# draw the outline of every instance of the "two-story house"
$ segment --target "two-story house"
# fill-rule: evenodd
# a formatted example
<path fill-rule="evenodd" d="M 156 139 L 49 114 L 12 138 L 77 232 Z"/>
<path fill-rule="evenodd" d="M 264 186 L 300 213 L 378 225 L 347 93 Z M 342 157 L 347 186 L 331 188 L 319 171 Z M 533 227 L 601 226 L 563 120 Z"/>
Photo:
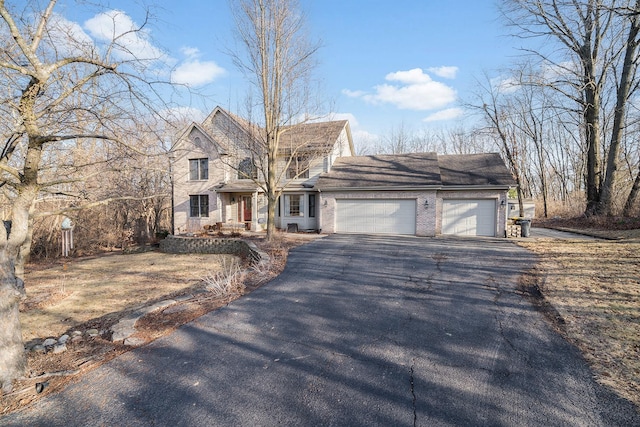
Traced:
<path fill-rule="evenodd" d="M 256 137 L 255 126 L 217 106 L 201 124 L 191 123 L 172 147 L 172 161 L 174 233 L 199 232 L 205 226 L 219 223 L 233 224 L 240 228 L 258 231 L 266 228 L 267 212 L 267 203 L 265 195 L 256 180 L 265 181 L 260 172 L 266 168 L 259 168 L 258 163 L 267 159 L 256 157 L 255 151 L 246 149 Z M 338 157 L 353 156 L 354 150 L 349 125 L 347 120 L 299 124 L 284 129 L 280 141 L 277 176 L 279 185 L 284 189 L 276 210 L 276 228 L 285 228 L 290 224 L 296 224 L 298 230 L 320 230 L 318 220 L 319 203 L 318 193 L 314 186 L 320 174 L 329 171 Z"/>
<path fill-rule="evenodd" d="M 441 155 L 434 153 L 419 153 L 392 155 L 355 156 L 349 124 L 346 120 L 301 124 L 284 129 L 280 140 L 278 178 L 282 193 L 276 209 L 276 228 L 287 229 L 294 224 L 298 230 L 310 230 L 332 233 L 404 234 L 422 236 L 434 236 L 440 234 L 505 237 L 507 215 L 507 191 L 515 185 L 515 181 L 499 154 Z M 172 167 L 173 177 L 174 233 L 199 232 L 205 226 L 220 223 L 258 231 L 266 227 L 267 214 L 266 199 L 262 190 L 256 183 L 262 181 L 257 165 L 265 159 L 260 154 L 247 148 L 249 143 L 259 136 L 254 125 L 218 107 L 202 123 L 190 125 L 174 145 Z"/>

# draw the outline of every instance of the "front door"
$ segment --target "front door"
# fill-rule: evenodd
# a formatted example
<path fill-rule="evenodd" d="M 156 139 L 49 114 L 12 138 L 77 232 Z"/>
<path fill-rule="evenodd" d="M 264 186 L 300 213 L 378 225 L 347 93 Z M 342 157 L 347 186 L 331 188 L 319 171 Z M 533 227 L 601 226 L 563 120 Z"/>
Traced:
<path fill-rule="evenodd" d="M 252 196 L 242 196 L 240 200 L 241 204 L 239 211 L 239 222 L 243 222 L 247 223 L 252 221 Z"/>

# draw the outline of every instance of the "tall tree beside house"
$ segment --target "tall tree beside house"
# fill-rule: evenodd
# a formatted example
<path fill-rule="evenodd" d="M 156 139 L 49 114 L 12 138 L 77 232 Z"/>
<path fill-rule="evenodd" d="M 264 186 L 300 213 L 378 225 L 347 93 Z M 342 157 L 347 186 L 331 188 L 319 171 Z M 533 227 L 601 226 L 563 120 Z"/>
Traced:
<path fill-rule="evenodd" d="M 95 42 L 75 24 L 54 13 L 56 0 L 45 2 L 0 3 L 0 82 L 4 89 L 0 103 L 0 131 L 5 141 L 0 154 L 1 190 L 12 207 L 0 231 L 0 386 L 5 391 L 12 389 L 12 381 L 23 374 L 25 360 L 17 305 L 24 294 L 24 261 L 30 250 L 33 220 L 37 201 L 45 195 L 62 195 L 70 199 L 79 208 L 87 199 L 78 181 L 87 177 L 85 167 L 95 164 L 95 158 L 80 159 L 73 154 L 79 145 L 88 144 L 105 153 L 104 164 L 122 155 L 135 155 L 137 134 L 153 131 L 143 118 L 150 117 L 150 105 L 162 106 L 160 100 L 149 98 L 158 92 L 144 76 L 145 70 L 151 71 L 160 51 L 148 49 L 144 58 L 132 55 L 131 38 L 147 39 L 138 28 L 128 28 L 124 33 L 114 34 L 109 42 Z M 104 19 L 113 19 L 114 29 L 120 13 L 113 11 L 100 16 Z"/>
<path fill-rule="evenodd" d="M 254 106 L 249 106 L 249 120 L 258 124 L 253 129 L 249 147 L 257 162 L 264 158 L 263 177 L 258 177 L 263 182 L 267 203 L 267 241 L 275 236 L 275 214 L 280 183 L 278 170 L 290 170 L 290 163 L 298 158 L 295 147 L 291 147 L 283 165 L 278 163 L 281 158 L 283 135 L 297 122 L 308 114 L 311 96 L 310 79 L 316 64 L 314 57 L 319 47 L 318 43 L 310 43 L 305 32 L 305 18 L 296 0 L 231 0 L 230 4 L 235 21 L 236 38 L 241 47 L 230 52 L 236 66 L 243 71 L 255 90 L 249 97 L 249 104 L 254 98 L 261 121 L 251 117 Z"/>
<path fill-rule="evenodd" d="M 587 215 L 601 214 L 610 216 L 614 211 L 613 191 L 617 185 L 622 142 L 626 127 L 629 101 L 637 88 L 637 74 L 640 19 L 640 0 L 503 0 L 504 15 L 519 37 L 544 39 L 545 47 L 527 50 L 539 59 L 547 77 L 545 81 L 534 83 L 553 88 L 570 102 L 564 106 L 569 111 L 578 111 L 581 115 L 583 139 L 583 154 L 586 160 L 585 181 Z M 607 94 L 615 94 L 615 101 L 608 103 Z"/>
<path fill-rule="evenodd" d="M 524 217 L 524 193 L 523 166 L 521 160 L 523 148 L 523 140 L 517 136 L 517 127 L 514 120 L 512 106 L 504 100 L 504 88 L 495 84 L 487 76 L 486 83 L 478 83 L 479 91 L 476 95 L 476 104 L 469 104 L 468 108 L 479 112 L 485 125 L 482 130 L 493 138 L 515 179 L 519 208 L 519 216 Z"/>

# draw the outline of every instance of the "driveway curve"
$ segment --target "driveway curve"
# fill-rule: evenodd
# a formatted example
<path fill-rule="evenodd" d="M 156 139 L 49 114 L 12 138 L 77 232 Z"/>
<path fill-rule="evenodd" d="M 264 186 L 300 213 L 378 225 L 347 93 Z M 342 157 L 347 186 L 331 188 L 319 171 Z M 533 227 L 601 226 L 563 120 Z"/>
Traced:
<path fill-rule="evenodd" d="M 579 352 L 560 337 L 517 289 L 517 275 L 534 263 L 533 255 L 511 243 L 501 239 L 455 239 L 333 235 L 292 250 L 285 270 L 277 279 L 221 310 L 217 310 L 144 347 L 138 348 L 96 369 L 59 394 L 49 396 L 26 410 L 0 419 L 0 425 L 82 426 L 86 425 L 169 426 L 233 425 L 252 426 L 292 425 L 371 426 L 547 425 L 588 426 L 640 425 L 640 418 L 634 406 L 597 384 Z"/>

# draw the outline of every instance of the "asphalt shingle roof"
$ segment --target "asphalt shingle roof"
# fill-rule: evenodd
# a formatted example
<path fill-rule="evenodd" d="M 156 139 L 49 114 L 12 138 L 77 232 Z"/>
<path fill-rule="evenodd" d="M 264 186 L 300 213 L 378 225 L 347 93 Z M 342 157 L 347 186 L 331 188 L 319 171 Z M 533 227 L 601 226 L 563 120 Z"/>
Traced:
<path fill-rule="evenodd" d="M 316 188 L 350 188 L 404 186 L 410 187 L 419 186 L 440 185 L 440 177 L 436 153 L 420 153 L 418 154 L 362 156 L 346 157 L 338 158 L 329 173 L 320 175 Z"/>
<path fill-rule="evenodd" d="M 440 155 L 432 153 L 424 153 L 344 157 L 337 159 L 329 173 L 321 174 L 315 187 L 321 190 L 332 189 L 351 189 L 400 187 L 407 188 L 415 187 L 478 186 L 490 185 L 503 186 L 515 186 L 514 180 L 498 153 L 463 155 Z"/>
<path fill-rule="evenodd" d="M 507 186 L 515 186 L 515 182 L 511 173 L 498 153 L 485 153 L 481 154 L 455 155 L 439 155 L 438 160 L 443 186 L 453 185 L 472 186 L 490 185 Z"/>
<path fill-rule="evenodd" d="M 312 151 L 324 153 L 332 149 L 341 132 L 347 124 L 346 120 L 332 121 L 325 122 L 307 123 L 296 125 L 286 128 L 280 137 L 280 147 L 281 154 L 287 154 L 289 150 L 294 149 L 302 144 L 304 145 L 303 152 L 308 152 Z"/>

